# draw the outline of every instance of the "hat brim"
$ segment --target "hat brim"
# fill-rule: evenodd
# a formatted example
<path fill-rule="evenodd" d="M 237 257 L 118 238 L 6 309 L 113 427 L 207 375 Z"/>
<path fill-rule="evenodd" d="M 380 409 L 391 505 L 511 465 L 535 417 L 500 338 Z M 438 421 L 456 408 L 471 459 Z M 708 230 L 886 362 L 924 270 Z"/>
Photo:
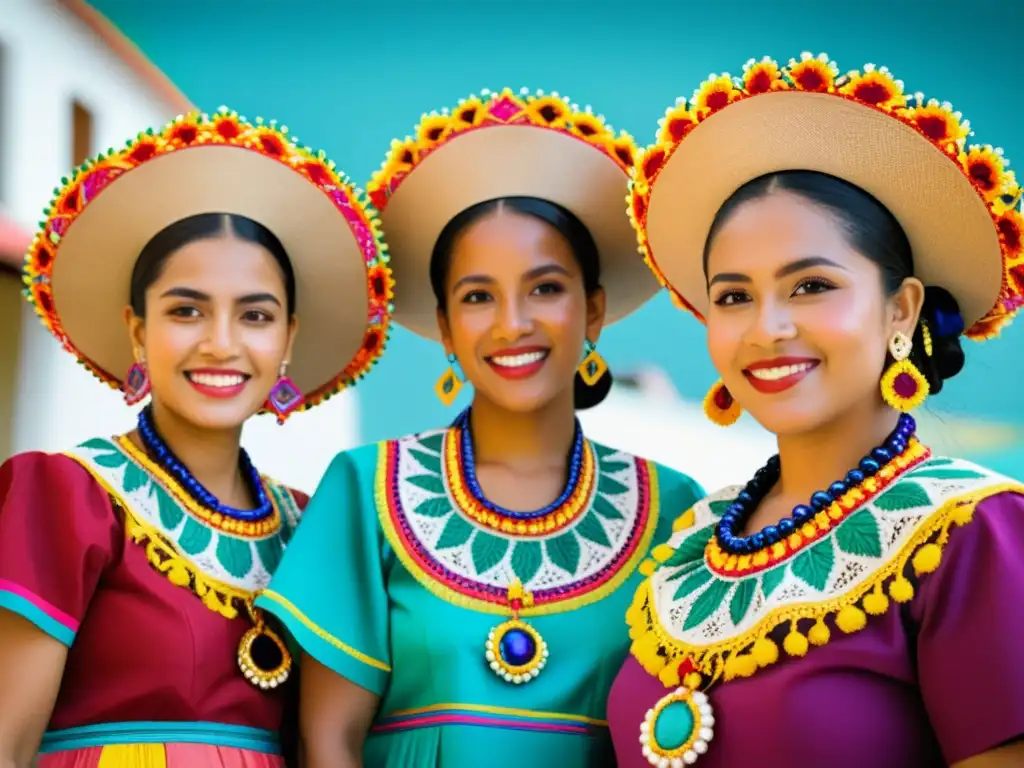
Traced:
<path fill-rule="evenodd" d="M 999 236 L 987 205 L 956 162 L 914 129 L 877 109 L 836 95 L 798 91 L 779 91 L 756 95 L 728 105 L 696 125 L 676 147 L 650 185 L 645 233 L 650 255 L 668 283 L 704 317 L 710 304 L 702 261 L 706 238 L 718 209 L 742 184 L 768 173 L 787 170 L 809 170 L 830 174 L 860 187 L 878 199 L 899 221 L 911 244 L 916 275 L 927 285 L 940 285 L 956 297 L 968 328 L 986 315 L 999 298 L 1003 278 L 1003 258 Z"/>
<path fill-rule="evenodd" d="M 404 177 L 390 195 L 380 216 L 391 256 L 390 264 L 396 279 L 395 321 L 426 338 L 439 339 L 436 312 L 437 303 L 430 286 L 429 269 L 433 248 L 443 228 L 458 213 L 475 204 L 502 197 L 529 196 L 555 202 L 575 214 L 590 231 L 597 245 L 601 268 L 601 283 L 607 295 L 606 325 L 618 321 L 637 309 L 657 292 L 660 286 L 637 255 L 636 236 L 622 207 L 628 184 L 628 172 L 598 147 L 565 131 L 528 124 L 485 124 L 456 135 L 432 150 Z"/>
<path fill-rule="evenodd" d="M 241 215 L 263 224 L 278 237 L 291 259 L 296 281 L 297 312 L 301 322 L 289 367 L 289 375 L 305 394 L 329 387 L 359 354 L 368 330 L 367 311 L 369 296 L 367 262 L 352 227 L 370 227 L 354 212 L 350 218 L 328 193 L 295 168 L 247 147 L 208 143 L 162 154 L 118 174 L 76 215 L 62 235 L 50 278 L 53 306 L 63 331 L 77 351 L 118 384 L 134 360 L 123 314 L 128 303 L 132 270 L 141 250 L 152 237 L 169 224 L 195 214 L 214 212 Z"/>

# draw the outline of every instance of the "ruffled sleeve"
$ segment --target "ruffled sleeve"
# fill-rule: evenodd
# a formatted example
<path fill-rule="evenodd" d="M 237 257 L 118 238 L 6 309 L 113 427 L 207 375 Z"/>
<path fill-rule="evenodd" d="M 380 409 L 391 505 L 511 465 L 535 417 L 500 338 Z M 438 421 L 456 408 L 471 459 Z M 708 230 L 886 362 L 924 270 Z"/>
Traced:
<path fill-rule="evenodd" d="M 978 503 L 971 522 L 953 531 L 937 571 L 924 578 L 910 611 L 917 629 L 917 657 L 920 688 L 931 721 L 947 761 L 951 764 L 984 752 L 1024 735 L 1024 665 L 1021 651 L 1024 622 L 1024 494 L 1002 492 Z"/>
<path fill-rule="evenodd" d="M 373 496 L 360 492 L 356 471 L 349 454 L 341 453 L 334 459 L 307 507 L 268 589 L 256 600 L 256 605 L 278 617 L 306 653 L 338 674 L 379 696 L 384 692 L 390 672 L 389 601 L 386 589 L 383 536 L 374 509 L 368 503 Z"/>
<path fill-rule="evenodd" d="M 107 493 L 84 468 L 68 457 L 32 452 L 15 456 L 0 466 L 0 607 L 22 616 L 67 646 L 71 646 L 102 575 L 123 545 L 123 534 Z"/>

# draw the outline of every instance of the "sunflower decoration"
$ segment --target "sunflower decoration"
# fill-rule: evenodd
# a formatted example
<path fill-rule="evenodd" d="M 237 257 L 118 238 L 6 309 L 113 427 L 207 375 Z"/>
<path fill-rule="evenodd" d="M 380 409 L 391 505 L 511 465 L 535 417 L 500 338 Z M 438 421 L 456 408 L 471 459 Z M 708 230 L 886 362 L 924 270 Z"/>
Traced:
<path fill-rule="evenodd" d="M 417 129 L 416 139 L 417 149 L 421 151 L 428 151 L 440 143 L 452 128 L 452 117 L 434 112 L 423 117 Z"/>
<path fill-rule="evenodd" d="M 572 132 L 581 138 L 591 141 L 602 138 L 614 140 L 613 135 L 605 123 L 603 117 L 594 115 L 589 105 L 582 113 L 578 110 L 573 114 L 571 123 L 569 127 Z"/>
<path fill-rule="evenodd" d="M 479 98 L 475 96 L 460 100 L 457 107 L 452 112 L 453 125 L 452 130 L 458 131 L 478 126 L 486 119 L 486 108 L 483 101 Z"/>
<path fill-rule="evenodd" d="M 756 120 L 774 120 L 797 92 L 821 93 L 871 108 L 911 128 L 944 155 L 936 163 L 952 163 L 984 201 L 986 215 L 976 216 L 977 243 L 989 236 L 988 248 L 999 251 L 1003 277 L 999 295 L 989 299 L 979 293 L 986 289 L 958 289 L 971 306 L 965 313 L 967 337 L 980 340 L 995 336 L 1024 305 L 1024 216 L 1021 211 L 1023 193 L 1001 149 L 989 145 L 967 144 L 973 133 L 969 121 L 949 103 L 906 92 L 904 84 L 885 67 L 869 64 L 840 76 L 838 65 L 825 54 L 816 55 L 806 52 L 782 66 L 770 58 L 748 60 L 739 79 L 725 74 L 709 76 L 689 99 L 678 99 L 660 120 L 655 143 L 637 154 L 627 194 L 627 212 L 638 237 L 639 250 L 659 281 L 673 292 L 673 301 L 700 318 L 706 297 L 701 275 L 673 249 L 696 247 L 689 240 L 695 230 L 665 208 L 654 228 L 651 201 L 657 181 L 671 177 L 665 189 L 675 189 L 672 199 L 693 197 L 692 172 L 702 173 L 705 161 L 688 152 L 671 175 L 665 172 L 685 139 L 701 128 L 703 121 L 735 104 L 762 97 L 759 107 L 736 107 L 732 121 L 747 121 L 749 132 L 769 129 Z M 658 263 L 652 242 L 659 237 L 672 242 L 662 255 L 663 264 Z M 867 114 L 843 111 L 836 105 L 821 112 L 824 123 L 834 115 Z M 778 169 L 795 167 L 793 158 L 780 158 Z M 903 131 L 894 132 L 901 142 L 911 141 Z M 767 101 L 779 93 L 790 94 L 783 100 Z M 948 187 L 935 190 L 935 195 L 952 194 Z M 830 158 L 819 156 L 815 162 L 828 166 Z M 998 238 L 985 231 L 992 222 Z M 755 163 L 761 172 L 769 172 L 763 163 Z M 951 233 L 945 242 L 955 242 L 957 233 Z M 973 204 L 969 192 L 966 198 L 964 206 Z"/>
<path fill-rule="evenodd" d="M 526 104 L 525 111 L 533 123 L 554 128 L 563 128 L 567 127 L 574 112 L 578 112 L 578 108 L 574 109 L 567 101 L 556 93 L 546 95 L 538 91 L 537 95 Z"/>

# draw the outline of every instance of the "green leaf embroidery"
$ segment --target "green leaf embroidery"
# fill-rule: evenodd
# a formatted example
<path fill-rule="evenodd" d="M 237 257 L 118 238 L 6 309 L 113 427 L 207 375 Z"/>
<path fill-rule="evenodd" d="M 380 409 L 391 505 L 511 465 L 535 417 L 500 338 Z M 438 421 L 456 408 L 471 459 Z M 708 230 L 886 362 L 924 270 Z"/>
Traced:
<path fill-rule="evenodd" d="M 599 516 L 592 511 L 586 514 L 575 528 L 576 532 L 582 537 L 592 542 L 605 547 L 611 547 L 611 543 L 609 539 Z"/>
<path fill-rule="evenodd" d="M 733 500 L 721 500 L 715 501 L 709 503 L 710 510 L 715 517 L 721 517 L 725 513 L 727 509 L 733 502 Z"/>
<path fill-rule="evenodd" d="M 579 563 L 580 555 L 580 547 L 579 542 L 574 532 L 571 530 L 546 542 L 548 557 L 558 567 L 571 574 L 575 574 Z"/>
<path fill-rule="evenodd" d="M 822 540 L 808 547 L 792 560 L 792 568 L 794 575 L 802 580 L 812 587 L 820 591 L 824 589 L 833 568 L 835 555 L 831 537 Z"/>
<path fill-rule="evenodd" d="M 124 491 L 130 493 L 142 489 L 151 482 L 151 478 L 147 473 L 133 462 L 128 462 L 126 468 L 123 480 L 123 487 Z"/>
<path fill-rule="evenodd" d="M 162 526 L 168 531 L 175 529 L 180 523 L 185 514 L 179 505 L 171 496 L 161 489 L 157 488 L 155 494 L 158 507 L 159 518 Z"/>
<path fill-rule="evenodd" d="M 836 541 L 840 549 L 849 554 L 863 556 L 880 557 L 882 550 L 878 525 L 872 514 L 866 509 L 861 509 L 850 516 L 839 525 L 835 533 Z"/>
<path fill-rule="evenodd" d="M 422 502 L 414 509 L 414 513 L 430 517 L 442 517 L 451 512 L 453 508 L 447 497 L 435 497 Z"/>
<path fill-rule="evenodd" d="M 510 542 L 505 538 L 496 536 L 478 529 L 471 546 L 471 552 L 474 565 L 477 574 L 484 574 L 500 562 L 507 552 Z"/>
<path fill-rule="evenodd" d="M 691 574 L 681 582 L 674 595 L 674 600 L 680 600 L 693 592 L 712 578 L 713 574 L 706 566 L 702 566 Z"/>
<path fill-rule="evenodd" d="M 463 545 L 474 531 L 474 527 L 459 514 L 453 514 L 448 519 L 436 544 L 437 549 L 446 549 Z"/>
<path fill-rule="evenodd" d="M 675 571 L 665 578 L 665 583 L 677 580 L 691 573 L 703 565 L 703 560 L 695 560 L 678 567 Z"/>
<path fill-rule="evenodd" d="M 439 432 L 434 434 L 419 438 L 419 445 L 425 449 L 437 453 L 441 452 L 445 432 Z"/>
<path fill-rule="evenodd" d="M 518 541 L 514 548 L 511 559 L 512 570 L 521 583 L 525 585 L 536 575 L 542 564 L 542 550 L 539 542 L 531 541 Z"/>
<path fill-rule="evenodd" d="M 196 555 L 207 549 L 212 537 L 212 530 L 203 525 L 198 523 L 191 518 L 187 518 L 184 529 L 178 540 L 178 544 L 185 553 L 191 555 Z"/>
<path fill-rule="evenodd" d="M 107 439 L 99 438 L 92 438 L 81 444 L 79 447 L 95 451 L 99 451 L 108 452 L 116 449 L 113 443 Z"/>
<path fill-rule="evenodd" d="M 128 461 L 127 457 L 119 451 L 115 451 L 111 453 L 99 454 L 92 457 L 93 461 L 102 466 L 108 468 L 116 468 L 121 466 Z"/>
<path fill-rule="evenodd" d="M 596 513 L 609 520 L 622 520 L 624 516 L 608 499 L 600 495 L 596 495 L 593 501 L 592 508 Z"/>
<path fill-rule="evenodd" d="M 788 564 L 784 563 L 762 573 L 761 578 L 761 588 L 765 598 L 768 599 L 771 595 L 784 579 Z"/>
<path fill-rule="evenodd" d="M 603 463 L 607 458 L 620 452 L 616 449 L 599 444 L 591 442 L 590 445 L 597 455 L 599 462 Z"/>
<path fill-rule="evenodd" d="M 438 476 L 434 475 L 416 475 L 405 478 L 411 484 L 428 491 L 439 494 L 445 494 L 446 492 L 442 479 Z"/>
<path fill-rule="evenodd" d="M 665 561 L 664 566 L 671 567 L 695 560 L 703 560 L 706 547 L 714 531 L 715 524 L 710 524 L 696 531 L 683 540 L 672 555 Z"/>
<path fill-rule="evenodd" d="M 699 625 L 718 610 L 732 586 L 733 582 L 719 579 L 715 579 L 695 601 L 691 607 L 683 626 L 684 631 Z"/>
<path fill-rule="evenodd" d="M 600 465 L 600 469 L 602 473 L 612 473 L 622 471 L 628 469 L 631 465 L 628 463 L 621 461 L 603 461 Z"/>
<path fill-rule="evenodd" d="M 885 511 L 900 511 L 927 506 L 931 503 L 929 496 L 923 487 L 917 483 L 910 481 L 904 481 L 893 486 L 873 501 L 876 507 Z"/>
<path fill-rule="evenodd" d="M 268 573 L 273 574 L 280 562 L 284 549 L 280 537 L 275 535 L 266 539 L 256 540 L 255 545 L 256 551 L 264 568 Z"/>
<path fill-rule="evenodd" d="M 252 550 L 249 541 L 239 539 L 223 534 L 219 534 L 216 550 L 218 560 L 228 573 L 239 579 L 245 577 L 250 571 L 253 565 Z"/>
<path fill-rule="evenodd" d="M 950 468 L 946 469 L 938 468 L 933 469 L 932 468 L 915 470 L 907 474 L 907 477 L 920 478 L 930 478 L 943 480 L 962 479 L 975 479 L 984 477 L 983 474 L 974 470 L 962 468 Z"/>
<path fill-rule="evenodd" d="M 408 452 L 422 465 L 425 470 L 436 475 L 441 475 L 441 460 L 439 456 L 412 449 Z"/>
<path fill-rule="evenodd" d="M 598 492 L 608 495 L 620 495 L 626 493 L 628 490 L 627 486 L 616 480 L 611 478 L 606 475 L 602 475 L 599 482 Z"/>
<path fill-rule="evenodd" d="M 739 582 L 730 603 L 730 617 L 734 625 L 738 626 L 746 615 L 757 588 L 758 581 L 756 577 L 745 579 Z"/>

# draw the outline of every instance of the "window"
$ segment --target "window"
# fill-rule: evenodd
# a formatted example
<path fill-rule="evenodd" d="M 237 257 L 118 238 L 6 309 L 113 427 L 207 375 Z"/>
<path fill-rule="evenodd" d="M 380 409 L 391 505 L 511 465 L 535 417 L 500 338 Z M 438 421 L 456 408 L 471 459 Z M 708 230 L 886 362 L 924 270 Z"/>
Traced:
<path fill-rule="evenodd" d="M 84 162 L 93 155 L 93 117 L 90 111 L 78 100 L 74 100 L 72 104 L 72 166 L 76 167 Z"/>

